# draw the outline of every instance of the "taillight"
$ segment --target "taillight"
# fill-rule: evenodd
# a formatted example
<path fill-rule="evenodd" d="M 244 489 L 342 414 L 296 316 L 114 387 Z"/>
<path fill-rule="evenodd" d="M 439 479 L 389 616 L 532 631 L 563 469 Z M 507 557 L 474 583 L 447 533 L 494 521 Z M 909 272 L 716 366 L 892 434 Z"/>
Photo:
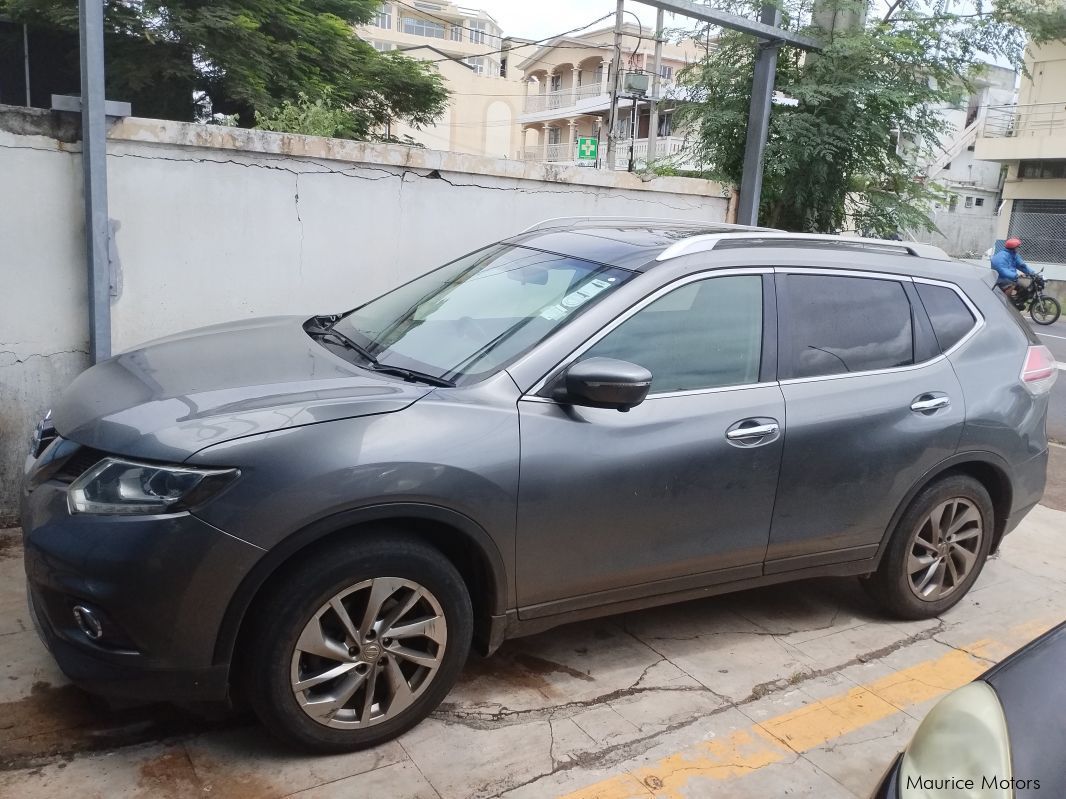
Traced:
<path fill-rule="evenodd" d="M 1026 388 L 1033 394 L 1042 394 L 1050 391 L 1058 375 L 1058 366 L 1051 352 L 1046 346 L 1035 345 L 1028 348 L 1025 362 L 1020 377 Z"/>

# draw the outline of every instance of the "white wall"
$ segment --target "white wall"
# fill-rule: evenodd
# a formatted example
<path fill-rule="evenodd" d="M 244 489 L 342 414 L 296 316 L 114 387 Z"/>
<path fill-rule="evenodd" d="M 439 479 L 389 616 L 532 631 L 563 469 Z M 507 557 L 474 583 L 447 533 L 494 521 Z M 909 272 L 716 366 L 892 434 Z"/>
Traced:
<path fill-rule="evenodd" d="M 914 239 L 921 242 L 933 244 L 942 248 L 950 255 L 961 258 L 978 257 L 995 244 L 997 226 L 999 218 L 989 213 L 964 213 L 960 203 L 960 210 L 954 213 L 942 208 L 934 213 L 932 219 L 939 232 L 918 232 L 913 234 Z M 969 209 L 979 211 L 983 209 Z"/>
<path fill-rule="evenodd" d="M 310 314 L 347 309 L 433 267 L 547 218 L 571 215 L 633 215 L 721 221 L 727 206 L 719 184 L 684 178 L 661 178 L 645 182 L 632 174 L 506 161 L 389 145 L 379 145 L 130 118 L 110 129 L 108 167 L 110 213 L 115 229 L 115 296 L 112 307 L 115 351 L 170 333 L 230 319 L 281 313 Z M 87 292 L 84 261 L 80 156 L 76 142 L 59 141 L 48 114 L 0 108 L 0 266 L 4 288 L 0 293 L 0 521 L 13 516 L 18 481 L 32 426 L 66 384 L 87 364 Z"/>

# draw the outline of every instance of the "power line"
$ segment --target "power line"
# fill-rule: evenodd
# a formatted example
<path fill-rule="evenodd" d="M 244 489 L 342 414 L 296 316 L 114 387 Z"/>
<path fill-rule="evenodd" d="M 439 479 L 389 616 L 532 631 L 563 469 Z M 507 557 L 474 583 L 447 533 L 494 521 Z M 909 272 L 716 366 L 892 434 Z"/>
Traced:
<path fill-rule="evenodd" d="M 523 48 L 542 44 L 557 38 L 579 32 L 588 28 L 608 18 L 613 15 L 608 14 L 582 26 L 538 40 L 494 51 L 478 54 L 481 56 L 500 54 Z M 459 58 L 447 57 L 445 58 L 428 61 L 425 63 L 441 63 L 445 61 L 462 61 Z"/>

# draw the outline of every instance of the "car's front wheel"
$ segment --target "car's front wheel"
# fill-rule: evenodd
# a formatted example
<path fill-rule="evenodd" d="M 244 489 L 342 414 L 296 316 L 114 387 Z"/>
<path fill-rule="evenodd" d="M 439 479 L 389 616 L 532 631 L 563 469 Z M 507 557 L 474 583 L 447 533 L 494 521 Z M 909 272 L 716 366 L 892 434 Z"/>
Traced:
<path fill-rule="evenodd" d="M 438 551 L 415 539 L 384 535 L 322 549 L 289 570 L 270 596 L 256 607 L 245 665 L 249 701 L 262 722 L 280 738 L 316 751 L 344 751 L 376 745 L 402 733 L 430 714 L 452 687 L 468 655 L 472 633 L 471 603 L 464 582 L 452 564 Z"/>
<path fill-rule="evenodd" d="M 959 602 L 977 580 L 990 551 L 994 526 L 994 509 L 987 491 L 976 479 L 963 475 L 951 475 L 929 486 L 919 493 L 903 515 L 892 534 L 878 571 L 863 582 L 867 590 L 886 610 L 903 619 L 923 619 L 935 617 Z"/>

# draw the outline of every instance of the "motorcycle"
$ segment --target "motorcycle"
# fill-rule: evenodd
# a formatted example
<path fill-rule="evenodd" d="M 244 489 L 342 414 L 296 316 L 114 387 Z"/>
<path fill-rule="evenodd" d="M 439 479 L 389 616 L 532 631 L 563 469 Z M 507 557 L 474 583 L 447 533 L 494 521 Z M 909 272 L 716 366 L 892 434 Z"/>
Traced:
<path fill-rule="evenodd" d="M 1014 292 L 1007 295 L 1012 304 L 1022 313 L 1027 309 L 1033 321 L 1040 325 L 1051 325 L 1059 319 L 1061 314 L 1061 307 L 1059 301 L 1051 296 L 1043 293 L 1046 286 L 1042 271 L 1031 277 L 1027 285 L 1016 284 Z"/>

